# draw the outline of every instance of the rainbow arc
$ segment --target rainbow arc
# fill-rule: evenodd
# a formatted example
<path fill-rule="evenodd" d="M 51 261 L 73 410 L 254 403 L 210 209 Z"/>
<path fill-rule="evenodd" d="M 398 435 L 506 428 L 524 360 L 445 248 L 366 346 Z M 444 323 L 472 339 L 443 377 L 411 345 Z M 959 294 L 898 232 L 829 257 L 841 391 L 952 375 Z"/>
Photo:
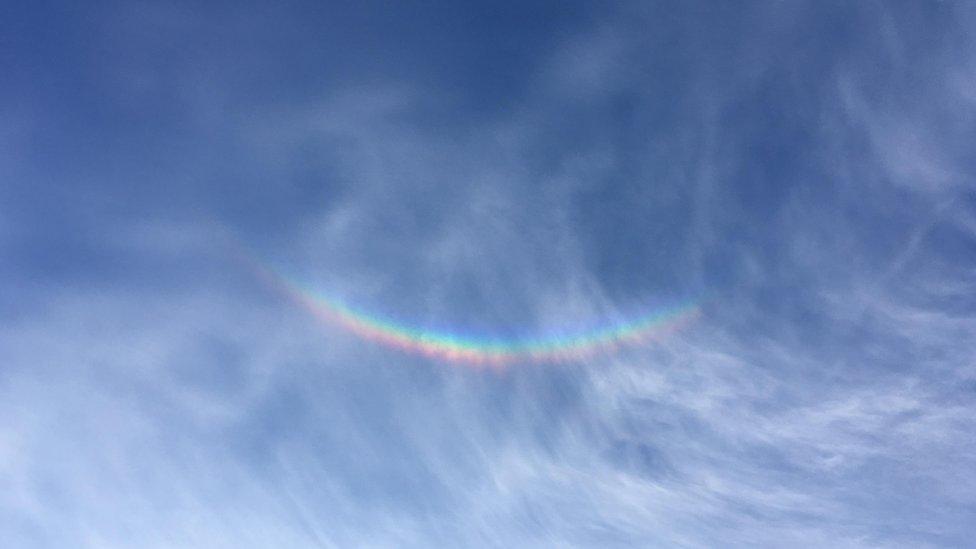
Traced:
<path fill-rule="evenodd" d="M 656 340 L 686 325 L 701 314 L 698 302 L 687 302 L 673 307 L 658 309 L 629 320 L 577 332 L 537 337 L 510 338 L 478 337 L 441 330 L 419 328 L 355 308 L 319 292 L 302 286 L 265 265 L 249 262 L 256 270 L 260 277 L 317 318 L 331 325 L 340 326 L 363 339 L 408 352 L 456 364 L 499 367 L 520 363 L 554 363 L 575 361 Z"/>

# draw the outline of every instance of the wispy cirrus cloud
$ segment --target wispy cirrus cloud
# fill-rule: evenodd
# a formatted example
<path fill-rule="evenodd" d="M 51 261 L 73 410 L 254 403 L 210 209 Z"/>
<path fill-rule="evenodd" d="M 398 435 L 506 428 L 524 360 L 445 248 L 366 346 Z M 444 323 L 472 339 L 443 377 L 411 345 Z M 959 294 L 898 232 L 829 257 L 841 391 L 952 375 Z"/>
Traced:
<path fill-rule="evenodd" d="M 95 142 L 116 147 L 81 161 L 27 130 L 10 138 L 30 159 L 10 159 L 20 180 L 0 186 L 12 215 L 3 217 L 1 282 L 19 295 L 0 301 L 0 532 L 16 546 L 682 546 L 961 546 L 971 537 L 973 478 L 973 222 L 970 154 L 972 47 L 967 6 L 907 7 L 790 5 L 743 8 L 633 7 L 583 16 L 555 37 L 537 38 L 522 68 L 481 83 L 510 93 L 492 103 L 455 69 L 429 68 L 417 58 L 449 64 L 479 58 L 478 39 L 453 40 L 435 25 L 425 32 L 464 50 L 456 59 L 414 36 L 359 42 L 379 53 L 364 69 L 334 51 L 301 49 L 316 11 L 288 13 L 295 42 L 246 9 L 211 38 L 223 46 L 255 29 L 255 45 L 179 60 L 175 37 L 203 43 L 214 13 L 149 9 L 123 13 L 129 31 L 105 32 L 99 40 L 131 49 L 119 59 L 97 62 L 109 116 L 81 102 L 77 124 L 50 108 L 39 127 L 63 129 L 65 143 L 81 142 L 85 123 Z M 698 297 L 703 315 L 688 329 L 655 342 L 564 364 L 476 372 L 373 345 L 310 317 L 256 277 L 248 261 L 282 267 L 365 308 L 421 324 L 527 332 L 604 318 L 628 318 L 643 304 Z M 396 72 L 392 55 L 410 45 L 402 60 L 428 72 Z M 133 102 L 111 103 L 134 92 L 147 110 L 139 116 Z M 117 29 L 119 15 L 102 16 L 100 30 Z M 60 208 L 67 214 L 46 225 L 41 217 Z M 360 21 L 360 13 L 339 11 L 337 21 Z M 269 59 L 297 66 L 274 72 Z M 259 77 L 259 69 L 284 77 L 280 82 Z"/>

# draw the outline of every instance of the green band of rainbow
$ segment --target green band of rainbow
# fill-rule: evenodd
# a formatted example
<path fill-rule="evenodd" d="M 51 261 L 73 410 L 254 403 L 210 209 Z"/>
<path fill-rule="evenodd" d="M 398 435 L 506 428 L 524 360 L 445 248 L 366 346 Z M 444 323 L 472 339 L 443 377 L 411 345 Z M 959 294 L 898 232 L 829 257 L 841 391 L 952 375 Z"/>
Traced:
<path fill-rule="evenodd" d="M 334 325 L 340 326 L 364 339 L 409 352 L 454 363 L 489 366 L 502 366 L 523 362 L 564 362 L 578 360 L 600 353 L 612 352 L 623 346 L 638 344 L 656 339 L 685 325 L 700 314 L 699 304 L 692 302 L 649 313 L 632 320 L 577 333 L 544 337 L 505 339 L 465 336 L 443 331 L 416 328 L 353 308 L 339 301 L 294 283 L 277 273 L 266 268 L 261 268 L 262 276 L 317 318 Z"/>

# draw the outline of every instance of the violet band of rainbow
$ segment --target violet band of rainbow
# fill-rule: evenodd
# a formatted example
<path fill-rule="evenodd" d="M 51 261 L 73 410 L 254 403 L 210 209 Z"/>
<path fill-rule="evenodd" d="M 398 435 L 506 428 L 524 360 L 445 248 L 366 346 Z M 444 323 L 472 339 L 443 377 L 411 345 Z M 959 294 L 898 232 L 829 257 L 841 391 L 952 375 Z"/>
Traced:
<path fill-rule="evenodd" d="M 482 366 L 503 366 L 519 363 L 550 363 L 575 361 L 603 353 L 612 353 L 626 346 L 638 345 L 655 340 L 684 326 L 701 314 L 698 302 L 688 302 L 677 306 L 655 310 L 630 320 L 575 333 L 538 337 L 504 339 L 456 334 L 446 331 L 417 328 L 354 308 L 326 295 L 295 283 L 263 265 L 260 269 L 262 277 L 315 317 L 331 325 L 339 326 L 365 340 L 412 353 L 448 362 Z"/>

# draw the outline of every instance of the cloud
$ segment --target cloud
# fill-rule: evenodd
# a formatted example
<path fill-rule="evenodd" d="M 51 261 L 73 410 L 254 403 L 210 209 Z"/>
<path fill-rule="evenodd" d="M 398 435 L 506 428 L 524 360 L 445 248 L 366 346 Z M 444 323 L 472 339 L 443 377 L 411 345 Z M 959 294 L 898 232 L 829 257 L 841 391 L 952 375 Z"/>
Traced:
<path fill-rule="evenodd" d="M 972 68 L 967 7 L 939 7 L 930 15 L 881 6 L 838 9 L 797 4 L 749 9 L 628 9 L 591 16 L 580 31 L 549 39 L 499 109 L 486 109 L 431 70 L 429 77 L 370 79 L 367 71 L 310 83 L 241 89 L 247 69 L 266 65 L 228 52 L 186 63 L 105 62 L 102 75 L 148 70 L 148 82 L 172 72 L 194 89 L 221 90 L 153 104 L 153 113 L 172 107 L 187 124 L 176 130 L 150 120 L 160 140 L 182 138 L 177 168 L 153 172 L 170 154 L 152 138 L 126 149 L 137 161 L 78 167 L 63 158 L 53 196 L 0 185 L 21 213 L 3 220 L 4 281 L 20 290 L 0 328 L 0 531 L 15 546 L 343 547 L 348 546 L 958 546 L 969 540 L 974 509 L 973 350 L 971 161 L 964 143 L 973 129 L 966 86 Z M 367 308 L 415 323 L 524 333 L 632 314 L 639 304 L 699 298 L 703 315 L 694 325 L 666 339 L 573 363 L 477 372 L 378 347 L 306 316 L 254 274 L 254 262 L 273 266 Z M 139 11 L 139 27 L 201 39 L 202 14 Z M 298 52 L 284 35 L 264 29 L 297 66 L 343 64 L 326 52 Z M 70 211 L 55 231 L 22 212 L 54 210 L 53 203 Z M 171 41 L 124 35 L 141 53 L 167 48 Z M 98 132 L 109 142 L 144 134 L 106 123 Z M 262 22 L 246 12 L 225 32 L 234 37 Z M 75 258 L 53 273 L 38 251 Z M 44 166 L 26 162 L 20 173 L 44 173 Z M 199 63 L 225 68 L 201 77 Z M 944 30 L 948 41 L 925 38 Z"/>

